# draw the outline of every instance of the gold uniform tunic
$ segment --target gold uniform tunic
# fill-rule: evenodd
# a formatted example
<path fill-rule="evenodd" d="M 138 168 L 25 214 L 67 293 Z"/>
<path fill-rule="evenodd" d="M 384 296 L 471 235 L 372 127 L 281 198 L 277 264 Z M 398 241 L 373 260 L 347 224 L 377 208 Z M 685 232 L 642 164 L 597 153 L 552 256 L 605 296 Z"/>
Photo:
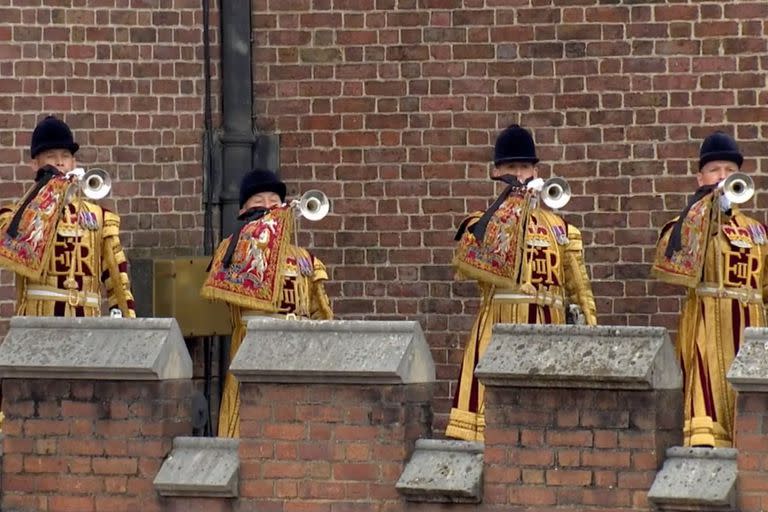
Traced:
<path fill-rule="evenodd" d="M 534 209 L 530 213 L 524 240 L 523 255 L 518 283 L 514 288 L 502 288 L 479 280 L 482 294 L 480 308 L 465 348 L 458 384 L 445 436 L 473 441 L 483 441 L 485 425 L 484 414 L 484 387 L 474 376 L 474 369 L 490 342 L 493 324 L 500 323 L 549 324 L 564 324 L 566 320 L 565 308 L 567 303 L 579 305 L 584 315 L 586 325 L 596 325 L 596 308 L 583 257 L 583 247 L 580 232 L 557 215 L 541 209 Z M 483 213 L 478 213 L 470 217 L 467 227 L 473 225 Z"/>
<path fill-rule="evenodd" d="M 330 319 L 334 316 L 323 284 L 328 278 L 324 264 L 305 249 L 289 245 L 287 249 L 281 271 L 283 278 L 282 299 L 279 308 L 273 313 L 248 309 L 229 303 L 233 328 L 230 350 L 230 361 L 234 359 L 245 335 L 248 317 L 265 316 L 292 318 L 294 314 L 297 319 L 303 318 L 314 319 Z M 218 437 L 240 437 L 240 404 L 239 381 L 228 371 L 225 380 L 218 422 Z M 299 261 L 309 262 L 310 272 L 301 272 Z"/>
<path fill-rule="evenodd" d="M 135 317 L 135 307 L 128 276 L 128 264 L 119 239 L 120 220 L 119 216 L 95 204 L 76 198 L 65 206 L 56 226 L 56 233 L 52 241 L 54 246 L 39 278 L 33 279 L 16 274 L 17 299 L 16 316 L 67 316 L 88 317 L 101 316 L 101 283 L 106 286 L 109 309 L 119 308 L 124 317 Z M 0 227 L 4 231 L 16 209 L 3 207 L 0 211 Z M 66 286 L 73 279 L 76 286 Z"/>
<path fill-rule="evenodd" d="M 697 238 L 707 242 L 698 248 L 684 247 L 682 250 L 703 254 L 703 266 L 696 282 L 685 282 L 678 276 L 657 269 L 667 247 L 675 220 L 667 224 L 662 230 L 657 247 L 656 263 L 653 274 L 663 281 L 685 285 L 688 289 L 679 322 L 676 349 L 683 373 L 684 391 L 684 446 L 733 447 L 735 393 L 725 377 L 741 344 L 745 327 L 761 327 L 766 325 L 763 299 L 767 291 L 766 274 L 766 229 L 762 224 L 733 208 L 732 215 L 722 214 L 720 227 L 714 221 L 710 228 L 711 236 Z"/>

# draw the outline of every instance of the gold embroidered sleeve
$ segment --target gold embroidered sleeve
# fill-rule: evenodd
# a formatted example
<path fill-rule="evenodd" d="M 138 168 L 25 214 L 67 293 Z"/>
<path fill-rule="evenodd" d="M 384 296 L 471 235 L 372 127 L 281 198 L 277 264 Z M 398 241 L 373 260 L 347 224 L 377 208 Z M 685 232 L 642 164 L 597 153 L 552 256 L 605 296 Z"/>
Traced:
<path fill-rule="evenodd" d="M 570 302 L 579 305 L 585 317 L 586 325 L 597 325 L 596 308 L 593 293 L 585 265 L 582 239 L 579 230 L 568 224 L 568 242 L 565 252 L 565 288 Z"/>
<path fill-rule="evenodd" d="M 109 309 L 119 308 L 124 317 L 136 318 L 134 299 L 131 292 L 128 271 L 128 262 L 119 239 L 120 220 L 118 215 L 105 210 L 102 243 L 102 266 L 104 270 L 102 278 L 107 290 Z"/>
<path fill-rule="evenodd" d="M 320 259 L 313 257 L 313 272 L 311 288 L 310 311 L 312 319 L 333 319 L 333 314 L 329 299 L 324 287 L 324 283 L 328 278 L 326 267 Z"/>

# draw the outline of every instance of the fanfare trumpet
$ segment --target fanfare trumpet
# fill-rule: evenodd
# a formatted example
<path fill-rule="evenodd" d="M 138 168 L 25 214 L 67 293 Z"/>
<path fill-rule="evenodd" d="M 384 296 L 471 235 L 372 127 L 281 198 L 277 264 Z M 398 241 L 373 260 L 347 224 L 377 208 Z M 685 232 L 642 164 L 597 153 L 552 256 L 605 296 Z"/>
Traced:
<path fill-rule="evenodd" d="M 535 204 L 539 198 L 550 208 L 555 210 L 563 207 L 570 201 L 571 195 L 571 189 L 565 179 L 558 177 L 553 177 L 545 181 L 539 177 L 527 183 L 527 188 L 537 192 L 539 197 L 533 196 Z"/>
<path fill-rule="evenodd" d="M 87 171 L 81 168 L 77 168 L 67 174 L 76 178 L 83 193 L 87 198 L 94 200 L 102 199 L 108 195 L 111 189 L 111 178 L 105 170 L 98 168 L 94 168 Z"/>
<path fill-rule="evenodd" d="M 330 203 L 325 193 L 319 190 L 309 190 L 302 195 L 298 200 L 294 200 L 291 204 L 296 207 L 300 216 L 312 221 L 318 221 L 324 218 L 330 212 Z"/>
<path fill-rule="evenodd" d="M 543 202 L 551 209 L 556 210 L 565 206 L 570 200 L 572 195 L 570 186 L 565 179 L 558 177 L 552 177 L 545 181 L 541 191 L 541 197 Z"/>
<path fill-rule="evenodd" d="M 741 204 L 750 200 L 754 194 L 755 188 L 752 178 L 743 173 L 737 172 L 730 175 L 717 186 L 721 189 L 723 195 L 727 198 L 730 203 L 737 204 Z"/>

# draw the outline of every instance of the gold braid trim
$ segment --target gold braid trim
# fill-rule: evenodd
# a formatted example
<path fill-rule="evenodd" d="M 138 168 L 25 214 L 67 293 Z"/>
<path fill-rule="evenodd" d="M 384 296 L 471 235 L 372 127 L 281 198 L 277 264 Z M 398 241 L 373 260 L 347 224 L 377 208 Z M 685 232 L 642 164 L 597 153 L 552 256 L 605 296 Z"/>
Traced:
<path fill-rule="evenodd" d="M 103 211 L 103 239 L 102 254 L 103 262 L 108 271 L 109 277 L 105 283 L 107 288 L 111 307 L 115 304 L 121 311 L 124 317 L 136 318 L 135 311 L 128 306 L 128 301 L 133 299 L 130 289 L 130 284 L 128 275 L 119 271 L 119 263 L 127 261 L 119 240 L 120 219 L 118 215 L 96 206 L 99 210 Z"/>
<path fill-rule="evenodd" d="M 333 319 L 333 313 L 329 298 L 324 287 L 324 281 L 328 280 L 328 276 L 326 268 L 324 264 L 320 259 L 313 257 L 314 267 L 314 272 L 312 277 L 313 283 L 313 292 L 311 296 L 311 318 L 316 319 Z"/>
<path fill-rule="evenodd" d="M 583 243 L 580 231 L 575 227 L 568 224 L 568 245 L 566 249 L 566 268 L 570 269 L 565 278 L 566 289 L 572 301 L 578 304 L 582 311 L 587 325 L 597 325 L 596 306 L 583 255 Z"/>

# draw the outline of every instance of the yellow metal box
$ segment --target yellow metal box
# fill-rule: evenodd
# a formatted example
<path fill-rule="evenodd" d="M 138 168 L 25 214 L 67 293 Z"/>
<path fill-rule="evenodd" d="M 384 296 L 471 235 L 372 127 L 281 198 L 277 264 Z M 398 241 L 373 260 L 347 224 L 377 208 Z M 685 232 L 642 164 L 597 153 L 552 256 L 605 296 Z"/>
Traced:
<path fill-rule="evenodd" d="M 231 335 L 230 315 L 228 307 L 223 302 L 215 302 L 200 297 L 200 290 L 207 275 L 207 268 L 210 262 L 211 257 L 195 257 L 191 258 L 163 259 L 155 260 L 153 268 L 153 317 L 175 317 L 184 337 L 223 335 Z"/>

